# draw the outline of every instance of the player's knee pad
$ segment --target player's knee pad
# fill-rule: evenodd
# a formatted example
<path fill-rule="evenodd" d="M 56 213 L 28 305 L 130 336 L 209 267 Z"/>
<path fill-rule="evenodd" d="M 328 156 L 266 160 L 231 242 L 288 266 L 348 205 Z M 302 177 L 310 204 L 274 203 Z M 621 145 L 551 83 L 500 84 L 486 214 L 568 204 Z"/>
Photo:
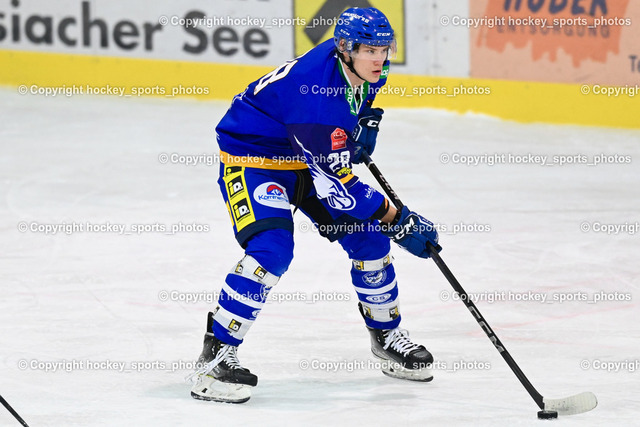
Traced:
<path fill-rule="evenodd" d="M 384 257 L 373 260 L 352 260 L 353 265 L 351 272 L 352 279 L 360 304 L 361 311 L 368 326 L 379 329 L 391 329 L 397 327 L 400 322 L 398 291 L 395 273 L 392 263 L 393 258 L 388 252 Z"/>
<path fill-rule="evenodd" d="M 261 232 L 250 238 L 246 245 L 245 252 L 259 262 L 261 266 L 273 275 L 280 276 L 286 272 L 293 258 L 293 254 L 294 244 L 293 235 L 289 230 L 281 229 L 271 229 Z"/>

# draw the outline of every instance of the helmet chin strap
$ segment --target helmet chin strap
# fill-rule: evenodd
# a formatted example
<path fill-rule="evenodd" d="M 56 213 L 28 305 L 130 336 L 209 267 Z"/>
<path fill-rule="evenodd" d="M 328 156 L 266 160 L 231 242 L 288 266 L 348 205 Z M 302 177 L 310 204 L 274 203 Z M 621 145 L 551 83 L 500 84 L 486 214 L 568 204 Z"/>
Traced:
<path fill-rule="evenodd" d="M 346 65 L 349 70 L 359 78 L 364 81 L 368 81 L 366 79 L 359 75 L 359 74 L 355 69 L 353 66 L 353 59 L 350 54 L 349 56 L 350 60 L 348 63 L 345 59 L 344 52 L 342 52 L 338 51 L 339 57 L 344 64 Z"/>

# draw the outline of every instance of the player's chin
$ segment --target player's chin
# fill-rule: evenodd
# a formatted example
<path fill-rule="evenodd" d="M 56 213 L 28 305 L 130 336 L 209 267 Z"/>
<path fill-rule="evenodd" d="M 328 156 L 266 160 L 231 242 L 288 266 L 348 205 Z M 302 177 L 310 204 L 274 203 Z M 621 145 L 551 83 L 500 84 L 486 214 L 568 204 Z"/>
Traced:
<path fill-rule="evenodd" d="M 379 73 L 370 73 L 369 77 L 368 75 L 367 77 L 367 81 L 370 83 L 377 83 L 380 79 L 381 74 Z"/>

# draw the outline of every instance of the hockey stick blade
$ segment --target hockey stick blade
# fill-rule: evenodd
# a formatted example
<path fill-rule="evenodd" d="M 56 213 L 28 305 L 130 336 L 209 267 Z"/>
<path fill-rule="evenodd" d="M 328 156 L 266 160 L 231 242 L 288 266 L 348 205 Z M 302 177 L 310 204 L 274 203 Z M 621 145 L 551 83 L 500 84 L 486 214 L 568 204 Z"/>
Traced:
<path fill-rule="evenodd" d="M 543 399 L 544 405 L 544 410 L 557 411 L 559 415 L 573 415 L 587 412 L 594 409 L 597 405 L 597 398 L 592 392 L 585 392 L 579 394 L 559 399 L 549 399 L 545 398 Z"/>

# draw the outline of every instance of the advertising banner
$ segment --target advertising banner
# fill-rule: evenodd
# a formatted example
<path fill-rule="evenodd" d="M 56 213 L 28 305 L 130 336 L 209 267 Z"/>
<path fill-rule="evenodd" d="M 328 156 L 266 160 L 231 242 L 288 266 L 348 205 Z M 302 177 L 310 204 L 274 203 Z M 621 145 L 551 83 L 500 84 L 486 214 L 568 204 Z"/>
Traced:
<path fill-rule="evenodd" d="M 36 0 L 0 0 L 0 49 L 155 59 L 165 59 L 258 65 L 276 65 L 292 56 L 292 33 L 291 0 L 224 0 L 218 1 L 196 0 L 177 2 L 168 0 L 144 1 L 74 0 L 40 1 Z"/>
<path fill-rule="evenodd" d="M 640 45 L 640 2 L 628 0 L 472 0 L 470 4 L 470 16 L 478 23 L 471 28 L 471 77 L 532 81 L 621 85 L 634 85 L 640 81 Z"/>

